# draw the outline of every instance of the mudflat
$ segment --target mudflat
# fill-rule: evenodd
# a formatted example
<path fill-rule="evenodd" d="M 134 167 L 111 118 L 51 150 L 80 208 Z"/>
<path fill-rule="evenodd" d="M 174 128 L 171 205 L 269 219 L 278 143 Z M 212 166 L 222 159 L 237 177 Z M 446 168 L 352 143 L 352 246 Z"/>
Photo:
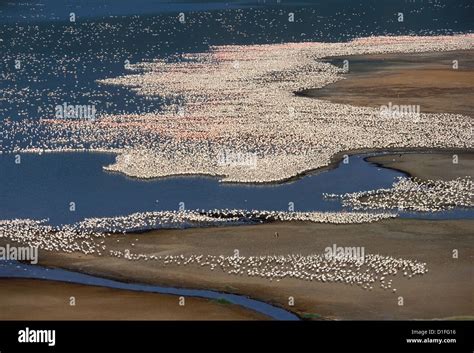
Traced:
<path fill-rule="evenodd" d="M 398 170 L 405 172 L 415 177 L 425 180 L 429 179 L 434 180 L 451 180 L 459 177 L 474 176 L 474 152 L 467 152 L 446 152 L 424 153 L 409 153 L 397 154 L 397 153 L 381 155 L 367 158 L 369 162 L 380 164 L 381 166 Z"/>
<path fill-rule="evenodd" d="M 0 279 L 0 320 L 265 320 L 267 317 L 233 304 L 222 303 L 205 299 L 186 297 L 184 306 L 179 306 L 179 296 L 114 289 L 102 287 L 43 280 L 29 279 Z M 70 305 L 72 296 L 76 305 Z"/>
<path fill-rule="evenodd" d="M 344 79 L 319 89 L 311 89 L 300 92 L 299 94 L 338 103 L 342 103 L 360 106 L 378 107 L 389 104 L 420 105 L 420 113 L 457 113 L 473 117 L 474 107 L 474 51 L 470 50 L 441 52 L 417 53 L 379 54 L 329 58 L 328 61 L 342 68 L 344 59 L 349 61 L 349 72 L 343 75 Z M 457 70 L 452 66 L 457 62 Z"/>
<path fill-rule="evenodd" d="M 211 270 L 207 267 L 174 265 L 165 265 L 152 261 L 132 261 L 122 258 L 46 252 L 40 252 L 40 263 L 47 266 L 59 267 L 120 280 L 190 288 L 209 289 L 245 295 L 283 307 L 302 316 L 320 319 L 436 319 L 457 316 L 468 316 L 474 314 L 472 271 L 472 257 L 474 253 L 474 220 L 426 220 L 392 219 L 370 224 L 342 225 L 307 223 L 273 223 L 261 225 L 174 230 L 160 230 L 137 234 L 115 235 L 106 238 L 107 248 L 159 256 L 203 254 L 231 256 L 237 248 L 242 256 L 251 256 L 323 253 L 325 248 L 334 244 L 341 246 L 364 246 L 366 253 L 386 255 L 425 262 L 429 270 L 427 274 L 409 279 L 402 276 L 395 277 L 393 283 L 396 293 L 377 287 L 370 291 L 346 284 L 284 279 L 278 282 L 262 278 L 227 274 L 219 269 Z M 289 305 L 289 297 L 294 297 L 294 306 Z M 459 254 L 458 258 L 452 258 L 455 248 Z M 403 297 L 403 306 L 399 305 L 399 297 Z"/>

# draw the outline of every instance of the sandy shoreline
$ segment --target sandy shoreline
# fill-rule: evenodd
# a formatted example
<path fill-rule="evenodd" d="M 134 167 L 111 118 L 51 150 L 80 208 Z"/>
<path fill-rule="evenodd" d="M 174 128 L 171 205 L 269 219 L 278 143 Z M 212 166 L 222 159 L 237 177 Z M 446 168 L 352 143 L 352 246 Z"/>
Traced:
<path fill-rule="evenodd" d="M 401 171 L 410 175 L 424 180 L 429 179 L 451 180 L 463 176 L 473 175 L 474 169 L 474 152 L 443 151 L 442 153 L 432 151 L 429 153 L 418 153 L 394 154 L 390 153 L 386 154 L 367 158 L 367 161 L 377 164 L 384 167 Z M 457 154 L 457 164 L 453 163 L 453 155 Z"/>
<path fill-rule="evenodd" d="M 267 320 L 265 316 L 235 305 L 200 298 L 186 297 L 184 306 L 179 306 L 179 296 L 114 289 L 104 287 L 90 286 L 62 282 L 30 279 L 10 279 L 0 278 L 0 320 Z M 71 296 L 75 298 L 75 306 L 70 305 Z"/>
<path fill-rule="evenodd" d="M 438 170 L 441 179 L 445 180 L 442 175 L 451 175 L 455 178 L 472 174 L 474 170 L 474 166 L 471 162 L 474 155 L 474 151 L 470 149 L 441 148 L 437 149 L 415 148 L 394 148 L 392 149 L 360 149 L 343 151 L 333 156 L 329 165 L 327 166 L 307 171 L 298 175 L 280 182 L 275 182 L 270 184 L 278 184 L 296 181 L 301 178 L 306 176 L 321 173 L 336 168 L 346 155 L 349 156 L 349 164 L 351 156 L 369 154 L 383 154 L 377 156 L 367 157 L 366 160 L 384 167 L 400 171 L 410 176 L 415 176 L 423 179 L 428 178 L 436 179 L 436 170 L 432 170 L 428 175 L 429 166 L 423 166 L 426 162 L 425 157 L 430 157 L 429 160 L 439 157 L 441 159 L 436 162 L 444 167 L 448 167 L 452 166 L 452 157 L 455 153 L 460 157 L 459 162 L 455 169 L 450 173 L 442 170 Z M 405 156 L 414 162 L 410 166 L 401 164 L 401 160 L 391 157 L 400 155 Z"/>
<path fill-rule="evenodd" d="M 159 266 L 152 261 L 131 261 L 120 258 L 88 256 L 76 254 L 40 253 L 41 265 L 65 268 L 90 274 L 119 280 L 189 288 L 202 288 L 245 295 L 283 307 L 300 315 L 315 314 L 317 318 L 337 319 L 428 319 L 472 315 L 474 311 L 471 295 L 474 289 L 471 279 L 474 236 L 472 232 L 473 220 L 450 221 L 406 220 L 394 219 L 367 225 L 340 225 L 293 223 L 279 223 L 251 226 L 155 231 L 146 233 L 110 236 L 106 241 L 109 248 L 128 249 L 135 252 L 159 255 L 196 254 L 232 255 L 237 248 L 242 256 L 292 253 L 307 254 L 323 252 L 325 247 L 335 244 L 343 246 L 364 246 L 367 252 L 414 259 L 426 262 L 430 272 L 422 277 L 412 279 L 396 278 L 397 294 L 375 287 L 373 291 L 363 290 L 359 287 L 342 284 L 303 281 L 292 279 L 284 279 L 279 282 L 244 276 L 233 276 L 220 271 L 203 268 L 176 266 Z M 403 307 L 398 306 L 397 299 L 401 295 L 406 299 Z M 459 259 L 452 259 L 453 248 L 459 249 Z M 289 306 L 287 300 L 292 295 L 295 299 L 295 306 Z M 279 238 L 274 237 L 275 232 L 279 232 Z"/>
<path fill-rule="evenodd" d="M 394 104 L 419 105 L 421 113 L 454 113 L 472 116 L 474 109 L 474 51 L 470 50 L 456 51 L 417 53 L 379 54 L 326 58 L 330 62 L 342 68 L 344 59 L 349 61 L 349 72 L 344 75 L 345 79 L 328 85 L 319 89 L 311 89 L 300 92 L 300 95 L 326 100 L 336 103 L 340 103 L 378 108 L 391 102 Z M 453 69 L 453 60 L 458 60 L 459 69 Z"/>

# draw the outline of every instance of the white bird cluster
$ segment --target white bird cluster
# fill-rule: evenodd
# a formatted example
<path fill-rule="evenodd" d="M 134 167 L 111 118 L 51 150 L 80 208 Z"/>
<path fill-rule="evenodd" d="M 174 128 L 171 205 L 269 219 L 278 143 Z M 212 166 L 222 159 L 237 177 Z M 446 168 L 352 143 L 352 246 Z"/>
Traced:
<path fill-rule="evenodd" d="M 308 255 L 292 254 L 284 256 L 253 256 L 247 257 L 239 256 L 189 255 L 171 255 L 161 256 L 133 253 L 129 249 L 115 250 L 107 248 L 105 238 L 114 232 L 124 232 L 142 227 L 154 227 L 158 224 L 170 226 L 180 225 L 184 222 L 196 223 L 203 222 L 207 224 L 240 221 L 244 218 L 258 220 L 259 222 L 286 219 L 294 220 L 295 212 L 285 216 L 284 212 L 228 210 L 215 210 L 204 213 L 197 211 L 188 211 L 137 213 L 126 217 L 104 218 L 90 218 L 76 224 L 54 227 L 45 224 L 46 220 L 15 220 L 0 221 L 0 238 L 45 250 L 70 253 L 75 252 L 98 256 L 109 255 L 133 261 L 155 261 L 163 265 L 196 265 L 202 267 L 208 267 L 212 270 L 218 268 L 231 275 L 245 275 L 279 281 L 284 278 L 292 278 L 309 281 L 338 282 L 360 286 L 365 289 L 373 289 L 375 282 L 379 279 L 381 288 L 391 289 L 392 281 L 388 276 L 394 276 L 401 272 L 410 278 L 416 275 L 423 275 L 428 271 L 425 263 L 375 254 L 365 255 L 363 259 L 346 256 L 331 258 L 321 255 Z M 315 217 L 309 213 L 300 215 L 301 219 L 315 221 Z M 340 214 L 336 214 L 335 223 L 340 222 Z M 327 217 L 322 221 L 327 221 L 331 217 Z"/>
<path fill-rule="evenodd" d="M 362 38 L 345 43 L 293 43 L 262 45 L 212 47 L 210 52 L 185 55 L 181 61 L 174 62 L 159 60 L 131 65 L 132 74 L 104 80 L 100 83 L 128 87 L 139 95 L 150 98 L 160 96 L 170 103 L 160 112 L 137 114 L 103 115 L 94 121 L 86 120 L 44 119 L 39 122 L 26 119 L 19 121 L 6 120 L 0 123 L 0 152 L 105 151 L 118 153 L 116 162 L 105 169 L 122 172 L 132 177 L 147 178 L 188 174 L 207 174 L 221 177 L 223 181 L 256 183 L 280 181 L 329 164 L 332 156 L 342 151 L 364 148 L 371 149 L 414 147 L 439 148 L 448 147 L 473 148 L 472 119 L 456 114 L 420 114 L 418 118 L 380 117 L 378 109 L 351 106 L 295 96 L 294 92 L 304 89 L 322 87 L 343 78 L 343 70 L 323 61 L 323 57 L 377 53 L 418 52 L 469 49 L 474 48 L 474 34 L 422 37 L 411 36 Z M 251 167 L 244 165 L 220 162 L 220 156 L 227 151 L 234 155 L 255 155 L 255 165 Z"/>
<path fill-rule="evenodd" d="M 447 181 L 439 180 L 422 180 L 415 178 L 399 177 L 390 189 L 381 189 L 351 193 L 347 193 L 342 195 L 330 194 L 323 194 L 328 198 L 341 198 L 343 206 L 348 206 L 355 210 L 384 209 L 391 209 L 426 212 L 435 212 L 457 208 L 465 208 L 474 207 L 474 187 L 473 182 L 470 176 Z"/>
<path fill-rule="evenodd" d="M 257 210 L 226 210 L 212 210 L 207 212 L 207 214 L 213 217 L 219 217 L 251 221 L 254 220 L 259 220 L 264 222 L 269 221 L 282 221 L 286 222 L 299 221 L 306 221 L 318 223 L 345 224 L 350 224 L 371 223 L 385 219 L 398 217 L 398 215 L 394 213 L 377 213 L 355 212 L 297 212 L 279 211 Z"/>
<path fill-rule="evenodd" d="M 165 228 L 177 228 L 199 226 L 212 226 L 250 223 L 260 223 L 274 221 L 306 221 L 332 223 L 360 223 L 371 222 L 396 216 L 389 213 L 353 213 L 349 212 L 339 213 L 329 213 L 309 212 L 305 213 L 295 212 L 228 210 L 196 211 L 167 211 L 135 213 L 127 216 L 104 218 L 87 218 L 80 222 L 69 225 L 55 226 L 47 225 L 47 220 L 40 220 L 18 219 L 0 221 L 0 238 L 5 238 L 12 241 L 49 251 L 68 252 L 80 252 L 86 254 L 102 255 L 106 249 L 104 239 L 108 234 L 129 232 Z"/>
<path fill-rule="evenodd" d="M 85 254 L 94 254 L 101 255 L 105 249 L 104 240 L 98 240 L 93 238 L 104 238 L 105 235 L 98 232 L 82 232 L 77 224 L 71 226 L 67 225 L 60 227 L 54 227 L 46 224 L 46 220 L 12 219 L 14 220 L 0 220 L 0 238 L 5 238 L 8 240 L 32 247 L 37 247 L 42 250 L 51 251 L 72 253 L 73 252 L 79 252 Z"/>
<path fill-rule="evenodd" d="M 348 256 L 328 259 L 323 255 L 318 254 L 304 255 L 299 254 L 279 255 L 250 256 L 180 255 L 168 255 L 162 256 L 137 254 L 127 251 L 109 250 L 110 255 L 134 261 L 154 261 L 163 266 L 190 266 L 209 267 L 212 271 L 219 269 L 230 275 L 257 277 L 279 281 L 285 278 L 290 278 L 307 281 L 334 282 L 360 286 L 364 289 L 372 290 L 377 285 L 385 290 L 390 289 L 395 293 L 396 289 L 391 287 L 393 280 L 399 273 L 408 278 L 425 274 L 429 271 L 425 263 L 413 260 L 383 256 L 379 254 L 366 254 L 363 261 Z"/>
<path fill-rule="evenodd" d="M 195 210 L 195 211 L 188 210 L 178 211 L 175 210 L 171 211 L 139 212 L 124 216 L 96 218 L 87 218 L 81 222 L 75 225 L 83 231 L 91 232 L 121 233 L 154 229 L 167 228 L 179 228 L 195 226 L 214 226 L 222 224 L 230 224 L 241 221 L 238 217 L 229 215 L 220 217 L 216 215 L 209 215 L 204 211 Z"/>

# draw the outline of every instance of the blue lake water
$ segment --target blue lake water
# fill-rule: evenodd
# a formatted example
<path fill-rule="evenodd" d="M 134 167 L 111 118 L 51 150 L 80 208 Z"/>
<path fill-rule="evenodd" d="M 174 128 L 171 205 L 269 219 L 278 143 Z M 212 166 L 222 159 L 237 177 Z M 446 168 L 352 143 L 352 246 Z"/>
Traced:
<path fill-rule="evenodd" d="M 469 33 L 473 31 L 474 4 L 468 1 L 450 1 L 362 0 L 260 1 L 135 0 L 33 0 L 28 2 L 0 1 L 0 92 L 0 119 L 49 118 L 53 116 L 56 105 L 69 104 L 95 105 L 98 114 L 158 112 L 165 101 L 161 98 L 146 99 L 125 88 L 99 84 L 97 80 L 126 74 L 125 61 L 133 63 L 161 58 L 180 60 L 180 54 L 208 50 L 211 45 L 254 44 L 311 41 L 347 41 L 357 37 L 373 35 Z M 191 177 L 144 181 L 133 180 L 117 174 L 103 173 L 102 166 L 113 162 L 114 155 L 85 153 L 67 154 L 22 155 L 22 164 L 14 165 L 12 155 L 0 155 L 0 218 L 22 217 L 50 218 L 52 223 L 68 223 L 92 216 L 115 216 L 140 211 L 176 209 L 178 202 L 184 202 L 187 208 L 246 208 L 286 210 L 289 202 L 294 202 L 296 210 L 340 210 L 339 202 L 321 199 L 321 192 L 336 193 L 371 189 L 390 186 L 398 172 L 373 168 L 358 157 L 351 158 L 351 163 L 331 171 L 306 177 L 294 182 L 273 186 L 223 185 L 213 178 Z M 0 132 L 0 150 L 7 150 L 10 145 Z M 398 11 L 406 14 L 403 24 L 395 20 Z M 78 209 L 72 214 L 66 206 L 73 200 Z M 179 11 L 186 14 L 185 24 L 178 21 Z M 295 13 L 295 22 L 288 22 L 288 13 Z M 76 22 L 69 22 L 70 12 L 75 12 Z M 452 212 L 451 217 L 458 217 L 463 212 Z M 17 136 L 18 140 L 24 138 L 28 144 L 29 136 Z M 19 59 L 19 68 L 14 66 Z"/>
<path fill-rule="evenodd" d="M 298 320 L 297 316 L 285 310 L 275 306 L 243 296 L 218 292 L 207 290 L 199 290 L 157 286 L 144 284 L 128 283 L 102 278 L 92 276 L 85 274 L 59 269 L 51 269 L 36 265 L 29 265 L 13 261 L 0 261 L 0 278 L 25 278 L 58 281 L 88 285 L 135 291 L 175 295 L 189 297 L 196 297 L 216 300 L 219 299 L 224 299 L 232 303 L 260 313 L 277 320 Z"/>
<path fill-rule="evenodd" d="M 219 182 L 218 178 L 197 176 L 172 177 L 146 180 L 127 177 L 122 174 L 103 171 L 102 166 L 112 163 L 115 159 L 115 155 L 98 153 L 49 153 L 41 155 L 33 154 L 21 154 L 21 164 L 15 164 L 14 155 L 4 154 L 0 156 L 0 219 L 23 218 L 43 219 L 48 217 L 53 225 L 76 222 L 86 217 L 101 217 L 125 215 L 136 212 L 145 211 L 176 210 L 183 201 L 186 209 L 218 209 L 227 208 L 273 210 L 288 210 L 290 201 L 294 204 L 295 211 L 343 211 L 340 201 L 324 199 L 322 193 L 343 193 L 390 187 L 397 177 L 405 174 L 393 170 L 379 167 L 365 161 L 362 155 L 350 156 L 348 164 L 340 163 L 337 168 L 306 175 L 293 181 L 277 184 L 231 184 Z M 402 217 L 433 218 L 474 218 L 474 210 L 455 210 L 433 214 L 413 213 L 403 213 Z M 75 213 L 69 210 L 70 201 L 76 203 Z"/>
<path fill-rule="evenodd" d="M 160 109 L 164 101 L 158 97 L 152 100 L 145 99 L 124 88 L 99 85 L 96 80 L 126 74 L 125 61 L 133 63 L 162 58 L 177 61 L 182 53 L 207 51 L 211 45 L 280 43 L 285 42 L 323 41 L 340 42 L 363 36 L 413 34 L 417 35 L 467 33 L 473 31 L 474 4 L 470 1 L 342 0 L 285 1 L 241 1 L 87 0 L 35 0 L 31 1 L 0 1 L 0 50 L 2 57 L 0 64 L 0 119 L 45 118 L 53 116 L 55 106 L 64 103 L 94 105 L 98 114 L 153 112 Z M 404 22 L 397 22 L 396 17 L 399 12 L 405 13 Z M 186 16 L 185 23 L 180 23 L 177 16 L 182 11 Z M 71 12 L 76 13 L 76 21 L 72 23 L 68 19 Z M 288 22 L 288 13 L 295 14 L 295 22 Z M 17 59 L 20 66 L 15 67 Z"/>

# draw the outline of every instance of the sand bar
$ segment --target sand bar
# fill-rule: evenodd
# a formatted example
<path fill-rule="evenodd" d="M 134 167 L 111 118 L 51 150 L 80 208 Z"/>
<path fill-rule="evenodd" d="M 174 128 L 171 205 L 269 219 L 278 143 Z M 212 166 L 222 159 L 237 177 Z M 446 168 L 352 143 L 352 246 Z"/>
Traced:
<path fill-rule="evenodd" d="M 184 306 L 179 306 L 179 300 L 177 296 L 152 293 L 139 292 L 61 282 L 29 279 L 0 279 L 0 320 L 7 320 L 266 320 L 264 316 L 236 305 L 198 298 L 186 297 Z M 75 298 L 75 306 L 70 305 L 71 296 Z"/>

